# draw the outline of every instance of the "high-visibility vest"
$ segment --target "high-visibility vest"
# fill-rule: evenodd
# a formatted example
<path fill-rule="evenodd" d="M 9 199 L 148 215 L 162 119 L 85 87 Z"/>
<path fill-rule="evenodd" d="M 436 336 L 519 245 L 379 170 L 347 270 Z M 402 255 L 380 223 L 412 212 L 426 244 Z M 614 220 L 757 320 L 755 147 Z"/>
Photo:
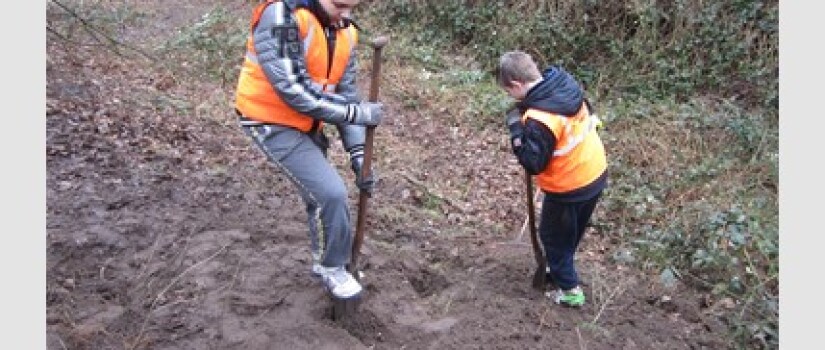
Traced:
<path fill-rule="evenodd" d="M 246 43 L 247 52 L 241 70 L 236 92 L 236 108 L 247 118 L 262 122 L 290 126 L 306 132 L 312 129 L 314 119 L 294 110 L 279 97 L 259 64 L 254 46 L 253 31 L 266 7 L 278 0 L 270 0 L 256 7 L 250 26 L 250 34 Z M 297 8 L 293 13 L 299 28 L 299 37 L 302 41 L 306 68 L 312 84 L 326 92 L 334 92 L 344 73 L 351 54 L 357 42 L 357 29 L 351 24 L 345 28 L 337 29 L 334 52 L 331 63 L 324 28 L 318 20 L 307 8 Z"/>
<path fill-rule="evenodd" d="M 576 115 L 568 117 L 534 109 L 528 109 L 522 117 L 522 123 L 526 122 L 528 117 L 544 124 L 554 135 L 556 139 L 556 144 L 549 165 L 540 173 L 536 177 L 537 185 L 545 191 L 552 193 L 566 193 L 587 186 L 600 177 L 607 169 L 606 153 L 602 142 L 595 129 L 599 122 L 596 116 L 591 114 L 584 103 Z"/>

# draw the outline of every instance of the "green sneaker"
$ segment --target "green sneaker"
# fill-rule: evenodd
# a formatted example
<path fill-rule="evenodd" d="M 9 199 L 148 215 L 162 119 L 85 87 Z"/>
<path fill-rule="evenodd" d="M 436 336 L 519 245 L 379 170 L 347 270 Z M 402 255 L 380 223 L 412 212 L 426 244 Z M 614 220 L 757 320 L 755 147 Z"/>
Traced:
<path fill-rule="evenodd" d="M 566 291 L 560 289 L 553 291 L 547 291 L 546 296 L 553 300 L 557 304 L 572 307 L 579 307 L 584 304 L 586 299 L 583 290 L 578 286 L 574 288 Z"/>

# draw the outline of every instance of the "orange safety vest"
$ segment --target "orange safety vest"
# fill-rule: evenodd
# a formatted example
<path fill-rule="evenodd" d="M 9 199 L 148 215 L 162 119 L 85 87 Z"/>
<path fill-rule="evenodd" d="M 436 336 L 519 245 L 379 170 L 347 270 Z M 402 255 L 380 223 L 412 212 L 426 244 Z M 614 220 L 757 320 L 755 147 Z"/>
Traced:
<path fill-rule="evenodd" d="M 313 118 L 295 111 L 278 96 L 257 61 L 252 32 L 258 23 L 265 7 L 278 0 L 270 0 L 257 6 L 254 12 L 250 27 L 250 34 L 246 42 L 247 53 L 242 66 L 236 92 L 236 107 L 245 117 L 262 122 L 290 126 L 305 132 L 312 130 Z M 293 13 L 298 23 L 300 38 L 303 42 L 306 68 L 312 84 L 328 92 L 334 92 L 345 71 L 350 56 L 357 42 L 357 29 L 351 24 L 345 28 L 337 30 L 334 54 L 330 65 L 327 41 L 323 26 L 308 9 L 298 8 Z"/>
<path fill-rule="evenodd" d="M 585 103 L 575 115 L 568 117 L 534 109 L 528 109 L 522 117 L 522 123 L 526 122 L 527 117 L 543 123 L 556 136 L 556 144 L 548 167 L 536 176 L 537 185 L 545 191 L 552 193 L 565 193 L 581 188 L 590 184 L 601 176 L 607 168 L 606 153 L 601 140 L 596 131 L 598 120 L 596 116 L 590 114 Z"/>

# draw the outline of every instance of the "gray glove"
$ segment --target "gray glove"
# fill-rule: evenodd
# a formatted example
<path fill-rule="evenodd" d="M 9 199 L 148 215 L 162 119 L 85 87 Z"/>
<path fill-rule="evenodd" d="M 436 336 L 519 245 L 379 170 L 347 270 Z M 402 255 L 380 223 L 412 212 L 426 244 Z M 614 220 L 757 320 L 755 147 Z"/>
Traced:
<path fill-rule="evenodd" d="M 522 118 L 522 114 L 518 108 L 513 108 L 507 112 L 505 119 L 505 123 L 508 128 L 508 129 L 512 130 L 515 126 L 516 124 L 520 124 L 521 118 Z"/>
<path fill-rule="evenodd" d="M 370 194 L 372 194 L 377 181 L 377 177 L 373 167 L 371 167 L 369 174 L 366 178 L 362 178 L 362 171 L 364 159 L 363 152 L 351 158 L 351 163 L 352 169 L 356 176 L 356 186 L 361 190 L 363 190 Z"/>
<path fill-rule="evenodd" d="M 349 118 L 351 124 L 373 126 L 380 124 L 383 117 L 383 103 L 375 102 L 361 101 L 360 103 L 351 105 L 351 118 Z"/>
<path fill-rule="evenodd" d="M 523 134 L 523 126 L 521 122 L 522 115 L 521 111 L 517 108 L 513 108 L 507 112 L 505 119 L 505 123 L 508 129 L 510 134 L 511 144 L 514 150 L 521 146 L 521 138 Z"/>

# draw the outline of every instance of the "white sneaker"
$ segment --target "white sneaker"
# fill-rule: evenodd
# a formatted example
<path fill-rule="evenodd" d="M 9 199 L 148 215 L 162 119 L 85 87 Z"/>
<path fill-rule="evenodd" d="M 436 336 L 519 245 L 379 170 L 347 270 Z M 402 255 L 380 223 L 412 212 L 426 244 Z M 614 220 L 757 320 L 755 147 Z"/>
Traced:
<path fill-rule="evenodd" d="M 348 299 L 358 297 L 363 289 L 356 279 L 343 267 L 325 267 L 321 266 L 320 276 L 329 291 L 338 299 Z"/>
<path fill-rule="evenodd" d="M 314 262 L 311 267 L 311 271 L 314 276 L 318 277 L 322 277 L 323 273 L 324 273 L 325 269 L 320 263 Z"/>

